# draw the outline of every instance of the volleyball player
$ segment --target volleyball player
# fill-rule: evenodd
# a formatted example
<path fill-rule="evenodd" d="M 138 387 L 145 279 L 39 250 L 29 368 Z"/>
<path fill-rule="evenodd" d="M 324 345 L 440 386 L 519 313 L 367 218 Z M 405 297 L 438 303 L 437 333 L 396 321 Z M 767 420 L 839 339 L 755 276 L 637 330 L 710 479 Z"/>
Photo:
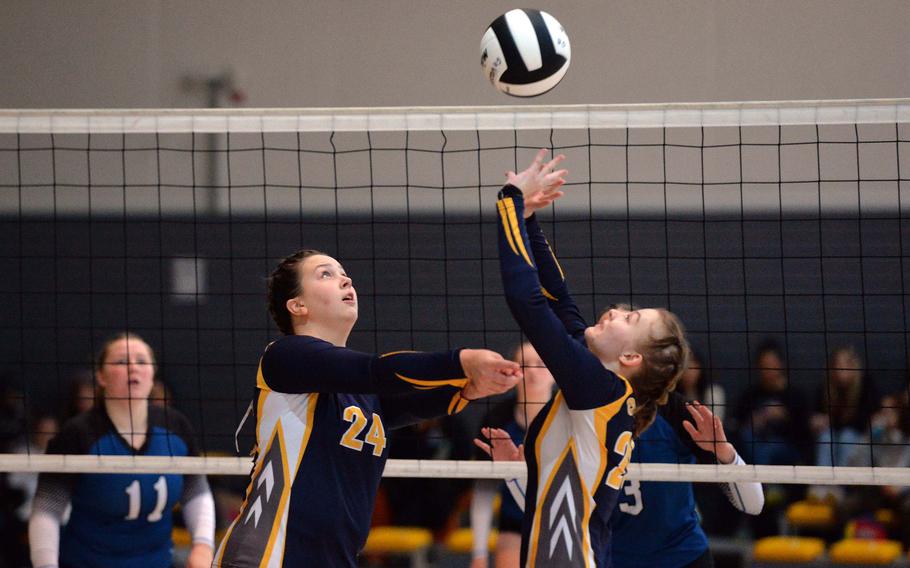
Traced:
<path fill-rule="evenodd" d="M 471 568 L 488 568 L 488 541 L 493 519 L 493 504 L 497 491 L 500 497 L 500 505 L 498 523 L 498 536 L 494 553 L 494 567 L 499 568 L 510 568 L 519 566 L 523 511 L 505 484 L 497 480 L 482 479 L 474 484 L 470 512 L 473 546 Z M 522 365 L 523 377 L 516 387 L 516 395 L 514 400 L 507 401 L 492 410 L 484 420 L 483 424 L 502 428 L 516 445 L 522 443 L 529 425 L 553 395 L 554 378 L 529 342 L 524 342 L 516 349 L 512 359 Z"/>
<path fill-rule="evenodd" d="M 470 400 L 512 389 L 520 376 L 520 366 L 490 351 L 465 349 L 437 353 L 395 352 L 379 355 L 358 352 L 344 347 L 358 315 L 357 295 L 350 279 L 338 260 L 316 251 L 302 250 L 284 259 L 269 277 L 269 310 L 284 337 L 267 346 L 261 358 L 256 381 L 256 458 L 244 504 L 217 551 L 214 566 L 237 568 L 266 566 L 353 567 L 367 536 L 376 493 L 388 452 L 387 430 L 434 416 L 458 413 Z"/>
<path fill-rule="evenodd" d="M 611 522 L 613 533 L 613 561 L 616 566 L 624 568 L 706 568 L 714 565 L 705 534 L 700 525 L 691 483 L 626 480 Z M 746 465 L 732 444 L 728 442 L 720 419 L 706 406 L 698 402 L 687 403 L 679 393 L 673 392 L 667 404 L 660 407 L 654 423 L 640 436 L 633 452 L 632 461 L 640 463 L 731 464 Z M 735 508 L 750 515 L 759 515 L 765 502 L 761 484 L 753 482 L 723 483 L 721 488 Z"/>
<path fill-rule="evenodd" d="M 29 525 L 29 537 L 32 563 L 35 568 L 67 567 L 90 568 L 169 568 L 172 564 L 172 510 L 179 499 L 185 521 L 193 542 L 187 566 L 191 568 L 209 567 L 212 561 L 215 523 L 214 502 L 205 477 L 201 475 L 163 474 L 115 474 L 109 473 L 67 474 L 41 473 Z M 175 410 L 149 405 L 149 398 L 155 373 L 155 354 L 146 342 L 134 333 L 123 333 L 105 342 L 96 360 L 95 380 L 103 393 L 103 403 L 69 420 L 48 446 L 47 453 L 134 456 L 188 456 L 197 454 L 189 422 Z M 61 528 L 65 510 L 72 507 L 68 522 Z"/>
<path fill-rule="evenodd" d="M 611 566 L 609 522 L 634 444 L 633 438 L 649 426 L 686 366 L 687 344 L 682 326 L 673 314 L 663 309 L 607 310 L 594 327 L 586 325 L 568 290 L 563 273 L 532 212 L 560 197 L 566 171 L 554 169 L 564 157 L 558 156 L 544 165 L 545 150 L 541 150 L 528 168 L 518 174 L 511 172 L 498 200 L 500 266 L 506 298 L 515 319 L 553 375 L 560 390 L 530 426 L 524 448 L 528 472 L 521 558 L 521 566 Z"/>

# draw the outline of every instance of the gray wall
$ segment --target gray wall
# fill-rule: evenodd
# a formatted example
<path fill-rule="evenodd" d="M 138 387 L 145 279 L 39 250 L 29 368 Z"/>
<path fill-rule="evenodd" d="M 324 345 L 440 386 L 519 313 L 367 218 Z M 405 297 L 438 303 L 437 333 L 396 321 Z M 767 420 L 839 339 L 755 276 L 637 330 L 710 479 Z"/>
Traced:
<path fill-rule="evenodd" d="M 5 2 L 0 19 L 0 74 L 3 78 L 0 100 L 1 107 L 205 107 L 204 93 L 183 91 L 181 78 L 187 75 L 211 76 L 231 68 L 248 107 L 290 107 L 513 104 L 519 101 L 496 93 L 483 79 L 479 66 L 478 42 L 487 23 L 519 2 L 388 1 L 272 0 L 263 2 L 142 0 L 123 2 L 88 0 L 80 2 Z M 710 1 L 604 1 L 528 4 L 551 11 L 567 28 L 573 47 L 573 65 L 560 87 L 532 102 L 548 104 L 907 97 L 910 93 L 910 3 L 904 0 L 850 1 Z"/>
<path fill-rule="evenodd" d="M 413 219 L 392 211 L 378 224 L 352 216 L 329 220 L 314 217 L 268 221 L 251 206 L 232 218 L 154 214 L 160 203 L 176 200 L 169 187 L 150 193 L 151 210 L 140 201 L 127 224 L 115 211 L 98 211 L 90 222 L 64 210 L 66 195 L 86 201 L 86 152 L 57 151 L 56 181 L 48 181 L 47 150 L 34 150 L 0 164 L 7 174 L 26 170 L 23 218 L 0 218 L 2 273 L 15 275 L 0 281 L 0 369 L 15 373 L 31 402 L 54 403 L 65 394 L 66 381 L 105 331 L 139 326 L 157 347 L 182 408 L 197 419 L 208 447 L 227 448 L 248 392 L 257 353 L 274 332 L 262 306 L 262 277 L 277 257 L 302 244 L 329 249 L 356 275 L 367 305 L 352 343 L 363 350 L 484 343 L 503 351 L 518 338 L 499 295 L 491 219 L 480 211 L 440 226 L 438 218 Z M 494 91 L 479 72 L 478 42 L 485 26 L 514 2 L 287 2 L 149 2 L 7 2 L 0 13 L 0 107 L 204 107 L 205 89 L 187 90 L 181 78 L 213 76 L 230 69 L 249 107 L 520 104 Z M 556 236 L 587 316 L 616 297 L 671 305 L 683 313 L 696 341 L 733 395 L 749 382 L 749 352 L 764 336 L 775 335 L 790 347 L 793 383 L 810 392 L 821 379 L 826 349 L 842 341 L 857 344 L 870 356 L 869 365 L 884 382 L 895 384 L 903 378 L 906 354 L 903 258 L 907 233 L 896 219 L 817 219 L 845 214 L 841 206 L 781 223 L 754 204 L 748 215 L 723 221 L 724 210 L 707 223 L 640 221 L 634 223 L 563 219 Z M 910 3 L 903 0 L 869 2 L 701 1 L 574 2 L 544 6 L 567 27 L 573 44 L 573 66 L 559 88 L 531 102 L 549 104 L 904 97 L 910 95 Z M 177 254 L 208 258 L 211 297 L 193 306 L 180 303 L 169 292 L 170 259 Z M 862 167 L 862 180 L 888 179 L 869 185 L 862 215 L 876 217 L 883 212 L 869 204 L 895 202 L 901 188 L 891 168 Z M 105 154 L 92 155 L 93 183 L 120 187 L 119 167 L 140 168 L 131 162 L 105 169 Z M 480 172 L 469 171 L 470 183 L 498 184 L 503 157 L 498 155 Z M 46 140 L 4 138 L 0 147 L 47 146 Z M 611 260 L 595 294 L 591 256 L 597 254 L 597 267 Z M 805 177 L 772 165 L 769 182 Z M 733 193 L 736 208 L 761 190 L 747 187 Z M 6 203 L 23 189 L 7 180 L 1 199 Z M 430 290 L 426 297 L 402 297 L 402 288 Z M 300 193 L 294 179 L 271 192 Z M 592 251 L 595 231 L 612 248 Z M 58 145 L 85 145 L 79 136 L 58 138 Z M 782 188 L 781 196 L 801 195 L 798 182 Z M 379 263 L 363 244 L 379 242 Z M 455 153 L 447 176 L 464 169 Z M 851 183 L 844 194 L 854 202 L 858 188 Z M 594 179 L 613 180 L 612 174 L 594 171 Z M 165 167 L 165 181 L 183 170 Z M 258 208 L 263 190 L 256 185 L 253 199 Z M 817 183 L 807 193 L 818 204 Z M 270 186 L 283 180 L 273 168 Z M 884 152 L 893 159 L 893 137 Z M 49 217 L 48 202 L 62 218 Z"/>

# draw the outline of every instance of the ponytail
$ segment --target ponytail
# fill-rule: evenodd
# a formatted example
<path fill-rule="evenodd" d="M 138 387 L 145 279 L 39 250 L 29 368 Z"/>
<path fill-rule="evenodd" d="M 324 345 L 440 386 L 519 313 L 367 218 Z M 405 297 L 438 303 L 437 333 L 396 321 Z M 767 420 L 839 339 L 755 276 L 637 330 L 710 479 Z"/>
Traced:
<path fill-rule="evenodd" d="M 660 337 L 650 337 L 641 348 L 642 354 L 642 363 L 632 381 L 636 406 L 634 413 L 634 434 L 637 438 L 652 424 L 656 417 L 658 407 L 667 403 L 671 391 L 675 389 L 677 382 L 688 366 L 689 348 L 683 325 L 676 316 L 667 310 L 659 309 L 664 330 Z"/>

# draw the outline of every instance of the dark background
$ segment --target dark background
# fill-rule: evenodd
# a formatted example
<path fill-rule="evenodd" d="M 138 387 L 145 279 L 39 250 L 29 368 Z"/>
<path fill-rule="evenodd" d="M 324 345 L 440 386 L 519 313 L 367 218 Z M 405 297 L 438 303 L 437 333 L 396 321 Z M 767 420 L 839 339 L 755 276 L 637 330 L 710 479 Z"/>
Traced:
<path fill-rule="evenodd" d="M 281 257 L 303 246 L 320 249 L 342 261 L 360 295 L 360 317 L 348 345 L 367 351 L 485 346 L 507 354 L 520 338 L 502 298 L 497 265 L 493 204 L 485 214 L 444 218 L 386 216 L 382 219 L 307 217 L 258 219 L 249 217 L 143 218 L 3 218 L 0 224 L 0 360 L 9 380 L 23 392 L 28 406 L 55 410 L 63 401 L 71 375 L 86 367 L 105 336 L 127 328 L 142 334 L 158 352 L 160 375 L 174 391 L 176 406 L 193 420 L 207 450 L 230 449 L 234 430 L 252 394 L 258 356 L 276 332 L 265 307 L 265 277 Z M 898 389 L 904 379 L 907 356 L 904 246 L 910 236 L 899 218 L 782 220 L 744 217 L 737 220 L 558 218 L 545 224 L 583 313 L 592 321 L 609 302 L 630 300 L 644 306 L 667 306 L 681 317 L 715 377 L 726 389 L 731 404 L 752 379 L 749 369 L 752 352 L 765 338 L 774 337 L 788 350 L 791 386 L 811 395 L 823 378 L 827 351 L 849 343 L 865 355 L 869 370 L 887 390 Z M 203 258 L 207 291 L 182 298 L 171 293 L 171 260 L 178 255 Z"/>

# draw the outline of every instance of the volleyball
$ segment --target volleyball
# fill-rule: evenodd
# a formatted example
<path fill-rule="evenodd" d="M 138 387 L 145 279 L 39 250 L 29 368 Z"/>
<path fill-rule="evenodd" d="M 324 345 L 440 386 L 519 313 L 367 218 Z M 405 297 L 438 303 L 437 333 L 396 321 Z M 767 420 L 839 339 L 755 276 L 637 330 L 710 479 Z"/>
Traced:
<path fill-rule="evenodd" d="M 569 39 L 564 27 L 549 13 L 534 9 L 513 9 L 495 19 L 486 30 L 482 38 L 480 47 L 482 68 L 485 75 L 496 89 L 509 95 L 521 97 L 531 97 L 543 94 L 555 87 L 564 76 L 570 64 L 571 50 Z"/>

